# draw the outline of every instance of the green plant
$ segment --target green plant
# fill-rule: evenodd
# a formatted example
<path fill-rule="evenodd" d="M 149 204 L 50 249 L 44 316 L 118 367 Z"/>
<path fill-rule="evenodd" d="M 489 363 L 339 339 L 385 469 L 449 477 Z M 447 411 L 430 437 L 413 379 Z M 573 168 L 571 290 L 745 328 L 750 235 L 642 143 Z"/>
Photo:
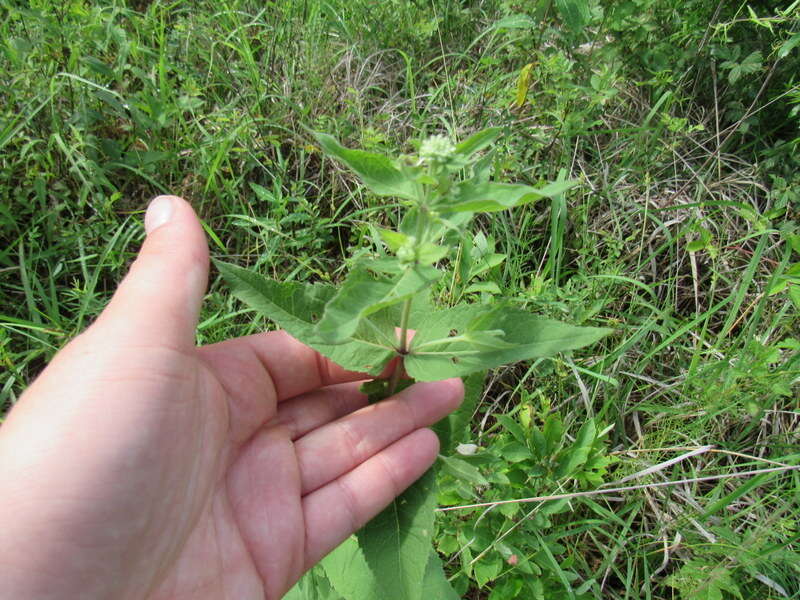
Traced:
<path fill-rule="evenodd" d="M 359 256 L 340 286 L 275 281 L 232 264 L 218 263 L 218 267 L 236 295 L 302 341 L 346 368 L 378 376 L 395 360 L 390 376 L 364 386 L 374 401 L 385 398 L 410 381 L 430 381 L 468 375 L 513 362 L 552 355 L 591 344 L 610 332 L 604 328 L 578 327 L 541 317 L 503 303 L 462 304 L 440 309 L 433 307 L 430 290 L 443 277 L 452 249 L 458 243 L 463 250 L 488 246 L 482 235 L 470 240 L 468 224 L 475 213 L 500 211 L 564 193 L 573 183 L 563 181 L 538 187 L 490 181 L 492 153 L 480 156 L 501 135 L 499 128 L 479 132 L 456 146 L 444 136 L 433 136 L 420 143 L 418 154 L 391 159 L 387 156 L 341 146 L 333 137 L 320 133 L 314 134 L 323 152 L 348 166 L 375 195 L 397 198 L 400 206 L 406 209 L 397 229 L 375 227 L 384 247 L 375 255 Z M 427 570 L 441 575 L 441 568 L 429 564 L 435 497 L 433 476 L 425 476 L 358 534 L 358 545 L 349 549 L 354 555 L 347 564 L 362 566 L 361 573 L 348 573 L 349 583 L 332 586 L 347 597 L 364 598 L 364 591 L 348 591 L 353 579 L 380 582 L 381 598 L 421 599 Z M 481 271 L 461 268 L 450 273 L 451 282 L 461 278 L 458 297 L 471 290 L 462 288 Z M 455 469 L 452 458 L 444 467 Z"/>

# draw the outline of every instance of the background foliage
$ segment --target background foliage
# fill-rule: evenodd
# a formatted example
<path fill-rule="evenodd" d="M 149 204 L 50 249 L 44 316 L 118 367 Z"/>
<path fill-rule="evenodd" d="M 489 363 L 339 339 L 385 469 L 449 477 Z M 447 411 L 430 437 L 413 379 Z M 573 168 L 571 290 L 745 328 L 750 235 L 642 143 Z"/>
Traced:
<path fill-rule="evenodd" d="M 500 293 L 527 309 L 577 324 L 613 327 L 617 333 L 587 351 L 493 371 L 458 421 L 449 423 L 438 479 L 440 507 L 586 491 L 650 469 L 622 486 L 656 483 L 763 468 L 765 459 L 791 466 L 798 463 L 800 258 L 798 149 L 800 109 L 800 7 L 798 3 L 641 0 L 436 1 L 364 1 L 0 2 L 0 364 L 0 400 L 9 407 L 57 349 L 98 314 L 142 241 L 141 212 L 151 196 L 165 191 L 189 197 L 203 218 L 214 255 L 289 281 L 339 281 L 345 256 L 373 248 L 385 201 L 363 192 L 351 176 L 323 157 L 301 123 L 355 145 L 391 153 L 409 151 L 408 140 L 442 132 L 459 139 L 490 124 L 505 128 L 495 167 L 506 180 L 527 183 L 576 178 L 583 183 L 564 197 L 482 219 L 473 247 L 459 249 L 459 275 L 438 288 L 441 301 L 489 303 Z M 515 503 L 437 513 L 435 538 L 445 574 L 464 598 L 800 598 L 800 564 L 797 558 L 798 474 L 786 471 L 544 502 Z M 214 273 L 198 336 L 202 343 L 261 330 L 267 325 L 231 297 Z M 322 564 L 293 592 L 301 598 L 338 598 Z M 672 463 L 667 461 L 708 445 L 715 447 Z"/>

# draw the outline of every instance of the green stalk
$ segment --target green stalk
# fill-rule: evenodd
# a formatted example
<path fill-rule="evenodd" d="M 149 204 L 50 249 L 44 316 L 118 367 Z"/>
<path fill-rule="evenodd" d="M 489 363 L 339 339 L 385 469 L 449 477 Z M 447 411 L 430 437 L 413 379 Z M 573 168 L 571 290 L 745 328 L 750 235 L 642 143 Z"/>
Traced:
<path fill-rule="evenodd" d="M 401 322 L 400 326 L 401 330 L 400 335 L 400 344 L 399 353 L 404 356 L 408 351 L 408 326 L 413 298 L 410 298 L 404 302 L 401 317 Z"/>
<path fill-rule="evenodd" d="M 404 302 L 401 315 L 400 334 L 400 345 L 397 351 L 400 357 L 392 373 L 389 384 L 389 395 L 394 394 L 400 379 L 404 371 L 404 358 L 408 351 L 408 324 L 411 310 L 412 298 L 410 298 Z"/>
<path fill-rule="evenodd" d="M 400 378 L 404 372 L 404 359 L 409 351 L 408 328 L 413 298 L 409 298 L 404 303 L 402 308 L 400 328 L 400 343 L 397 352 L 400 357 L 390 378 L 388 393 L 391 396 L 397 388 Z M 418 205 L 419 212 L 417 226 L 417 246 L 421 245 L 428 232 L 428 216 L 426 203 L 422 200 Z M 417 192 L 420 198 L 424 198 L 426 193 L 418 183 L 417 188 Z"/>

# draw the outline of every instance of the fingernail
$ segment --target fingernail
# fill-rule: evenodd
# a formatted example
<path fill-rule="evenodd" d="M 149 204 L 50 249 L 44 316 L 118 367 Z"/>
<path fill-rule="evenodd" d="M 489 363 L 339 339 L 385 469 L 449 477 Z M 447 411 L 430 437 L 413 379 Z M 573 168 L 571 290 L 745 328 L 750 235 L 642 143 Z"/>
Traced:
<path fill-rule="evenodd" d="M 145 230 L 148 235 L 159 227 L 167 223 L 171 217 L 173 212 L 174 206 L 173 198 L 170 196 L 157 196 L 149 205 L 144 220 Z"/>

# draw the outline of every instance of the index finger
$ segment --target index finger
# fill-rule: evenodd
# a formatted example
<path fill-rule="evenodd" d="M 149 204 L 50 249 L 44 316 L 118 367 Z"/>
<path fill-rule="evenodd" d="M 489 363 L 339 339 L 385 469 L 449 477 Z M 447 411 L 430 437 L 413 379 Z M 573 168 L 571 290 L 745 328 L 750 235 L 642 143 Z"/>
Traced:
<path fill-rule="evenodd" d="M 321 354 L 297 340 L 283 330 L 231 339 L 214 345 L 240 356 L 250 354 L 255 366 L 259 364 L 265 370 L 273 384 L 276 396 L 279 402 L 325 386 L 373 378 L 370 374 L 346 370 Z M 391 373 L 394 364 L 393 360 L 387 367 L 382 375 Z"/>

